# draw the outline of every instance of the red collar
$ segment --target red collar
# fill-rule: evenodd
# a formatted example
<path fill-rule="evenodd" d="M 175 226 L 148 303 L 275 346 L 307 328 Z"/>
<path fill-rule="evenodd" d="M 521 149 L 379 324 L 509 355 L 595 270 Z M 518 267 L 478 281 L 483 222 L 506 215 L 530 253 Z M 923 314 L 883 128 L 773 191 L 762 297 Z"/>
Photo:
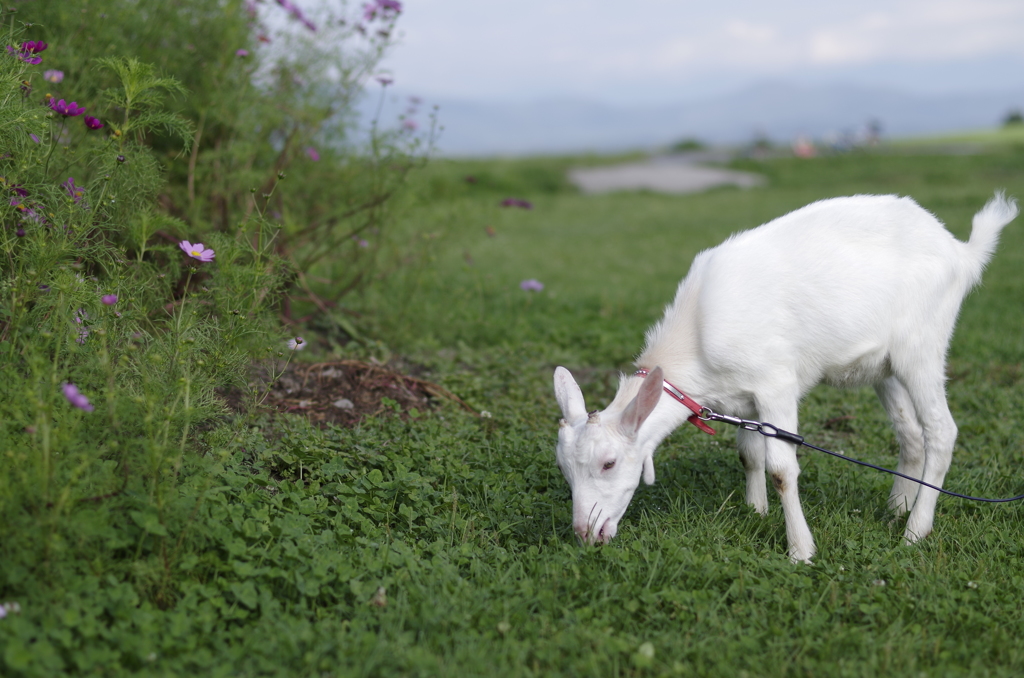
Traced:
<path fill-rule="evenodd" d="M 703 410 L 702 406 L 666 380 L 663 380 L 663 386 L 666 393 L 693 412 L 688 421 L 704 432 L 712 435 L 716 433 L 709 425 L 699 418 L 699 416 Z M 634 374 L 634 376 L 646 377 L 650 371 L 640 368 Z"/>

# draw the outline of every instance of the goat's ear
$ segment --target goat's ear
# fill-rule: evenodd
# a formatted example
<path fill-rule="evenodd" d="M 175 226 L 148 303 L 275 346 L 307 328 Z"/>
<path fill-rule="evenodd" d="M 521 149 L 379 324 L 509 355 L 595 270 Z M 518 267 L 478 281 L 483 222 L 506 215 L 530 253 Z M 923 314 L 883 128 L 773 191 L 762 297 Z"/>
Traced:
<path fill-rule="evenodd" d="M 661 397 L 663 386 L 663 370 L 657 367 L 644 378 L 637 396 L 627 405 L 620 419 L 619 425 L 622 431 L 626 436 L 631 438 L 635 437 L 640 427 L 655 408 Z"/>
<path fill-rule="evenodd" d="M 554 387 L 556 399 L 562 411 L 564 419 L 569 423 L 574 424 L 587 416 L 584 400 L 581 390 L 569 371 L 560 366 L 555 369 L 554 376 Z"/>
<path fill-rule="evenodd" d="M 643 474 L 642 476 L 645 484 L 650 485 L 654 484 L 655 480 L 655 471 L 653 463 L 653 455 L 647 455 L 643 461 Z"/>

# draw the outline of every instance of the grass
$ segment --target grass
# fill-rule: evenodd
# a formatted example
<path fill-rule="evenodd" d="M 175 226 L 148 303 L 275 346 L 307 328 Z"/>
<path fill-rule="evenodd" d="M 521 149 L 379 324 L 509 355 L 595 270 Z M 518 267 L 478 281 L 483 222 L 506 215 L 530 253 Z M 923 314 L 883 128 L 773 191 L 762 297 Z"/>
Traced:
<path fill-rule="evenodd" d="M 779 502 L 762 519 L 742 503 L 743 475 L 728 430 L 713 438 L 686 427 L 673 434 L 656 454 L 657 484 L 639 489 L 613 543 L 596 549 L 578 546 L 570 528 L 571 497 L 552 459 L 558 413 L 549 382 L 555 364 L 574 369 L 591 406 L 603 405 L 697 251 L 815 199 L 859 192 L 909 193 L 964 238 L 972 216 L 997 187 L 1024 198 L 1024 151 L 1000 145 L 977 155 L 853 154 L 807 160 L 744 161 L 737 166 L 768 176 L 767 187 L 671 197 L 651 194 L 579 195 L 562 178 L 572 159 L 477 162 L 438 161 L 422 172 L 400 214 L 403 245 L 393 253 L 394 272 L 362 298 L 360 327 L 418 363 L 437 381 L 492 417 L 477 418 L 453 408 L 379 416 L 352 430 L 314 430 L 296 418 L 239 430 L 230 423 L 207 431 L 184 465 L 176 508 L 190 517 L 172 557 L 136 560 L 119 534 L 99 535 L 92 557 L 77 562 L 5 563 L 9 590 L 19 592 L 22 613 L 1 621 L 9 675 L 392 675 L 1013 676 L 1024 670 L 1022 507 L 940 499 L 935 532 L 913 548 L 899 545 L 902 528 L 885 513 L 889 478 L 809 451 L 802 453 L 801 499 L 820 552 L 811 567 L 790 565 Z M 1003 496 L 1020 492 L 1024 437 L 1017 423 L 1024 408 L 1024 223 L 1009 226 L 981 287 L 966 300 L 950 355 L 948 398 L 961 432 L 947 487 L 966 493 Z M 871 391 L 841 392 L 820 387 L 801 406 L 801 433 L 811 441 L 875 463 L 892 464 L 897 443 Z M 501 209 L 505 197 L 529 199 L 534 210 Z M 544 292 L 526 293 L 517 286 L 526 277 L 544 281 Z M 60 588 L 48 585 L 45 568 L 66 568 Z M 127 577 L 114 561 L 132 563 Z"/>
<path fill-rule="evenodd" d="M 1024 143 L 1024 125 L 1018 124 L 1013 124 L 994 129 L 988 129 L 968 130 L 956 133 L 907 138 L 897 142 L 898 146 L 911 147 L 917 146 L 940 145 L 971 144 L 994 146 L 1004 146 L 1008 144 L 1019 144 Z"/>

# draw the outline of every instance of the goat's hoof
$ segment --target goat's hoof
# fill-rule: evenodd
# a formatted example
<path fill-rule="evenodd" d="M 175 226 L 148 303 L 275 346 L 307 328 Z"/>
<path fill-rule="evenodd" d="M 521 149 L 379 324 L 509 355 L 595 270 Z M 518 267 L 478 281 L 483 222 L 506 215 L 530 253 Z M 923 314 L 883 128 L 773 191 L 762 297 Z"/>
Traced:
<path fill-rule="evenodd" d="M 802 548 L 796 547 L 791 549 L 789 553 L 790 561 L 794 564 L 803 563 L 809 565 L 813 565 L 811 558 L 815 555 L 816 549 L 812 543 L 809 548 Z"/>
<path fill-rule="evenodd" d="M 929 535 L 931 531 L 930 525 L 927 529 L 912 529 L 908 524 L 903 536 L 903 545 L 911 545 L 919 541 Z"/>
<path fill-rule="evenodd" d="M 756 513 L 762 517 L 768 516 L 769 509 L 767 501 L 762 503 L 758 502 L 748 501 L 747 505 L 751 507 Z"/>

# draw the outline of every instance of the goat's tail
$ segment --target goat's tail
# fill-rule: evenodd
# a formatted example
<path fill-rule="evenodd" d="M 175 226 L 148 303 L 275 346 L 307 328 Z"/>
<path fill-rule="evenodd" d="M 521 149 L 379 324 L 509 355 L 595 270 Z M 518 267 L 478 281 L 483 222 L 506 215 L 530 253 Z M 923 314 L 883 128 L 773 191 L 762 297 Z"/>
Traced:
<path fill-rule="evenodd" d="M 967 262 L 971 283 L 976 283 L 981 277 L 982 272 L 995 251 L 1001 230 L 1018 215 L 1017 200 L 1009 198 L 1000 190 L 973 218 L 971 235 L 966 245 L 969 254 Z"/>

